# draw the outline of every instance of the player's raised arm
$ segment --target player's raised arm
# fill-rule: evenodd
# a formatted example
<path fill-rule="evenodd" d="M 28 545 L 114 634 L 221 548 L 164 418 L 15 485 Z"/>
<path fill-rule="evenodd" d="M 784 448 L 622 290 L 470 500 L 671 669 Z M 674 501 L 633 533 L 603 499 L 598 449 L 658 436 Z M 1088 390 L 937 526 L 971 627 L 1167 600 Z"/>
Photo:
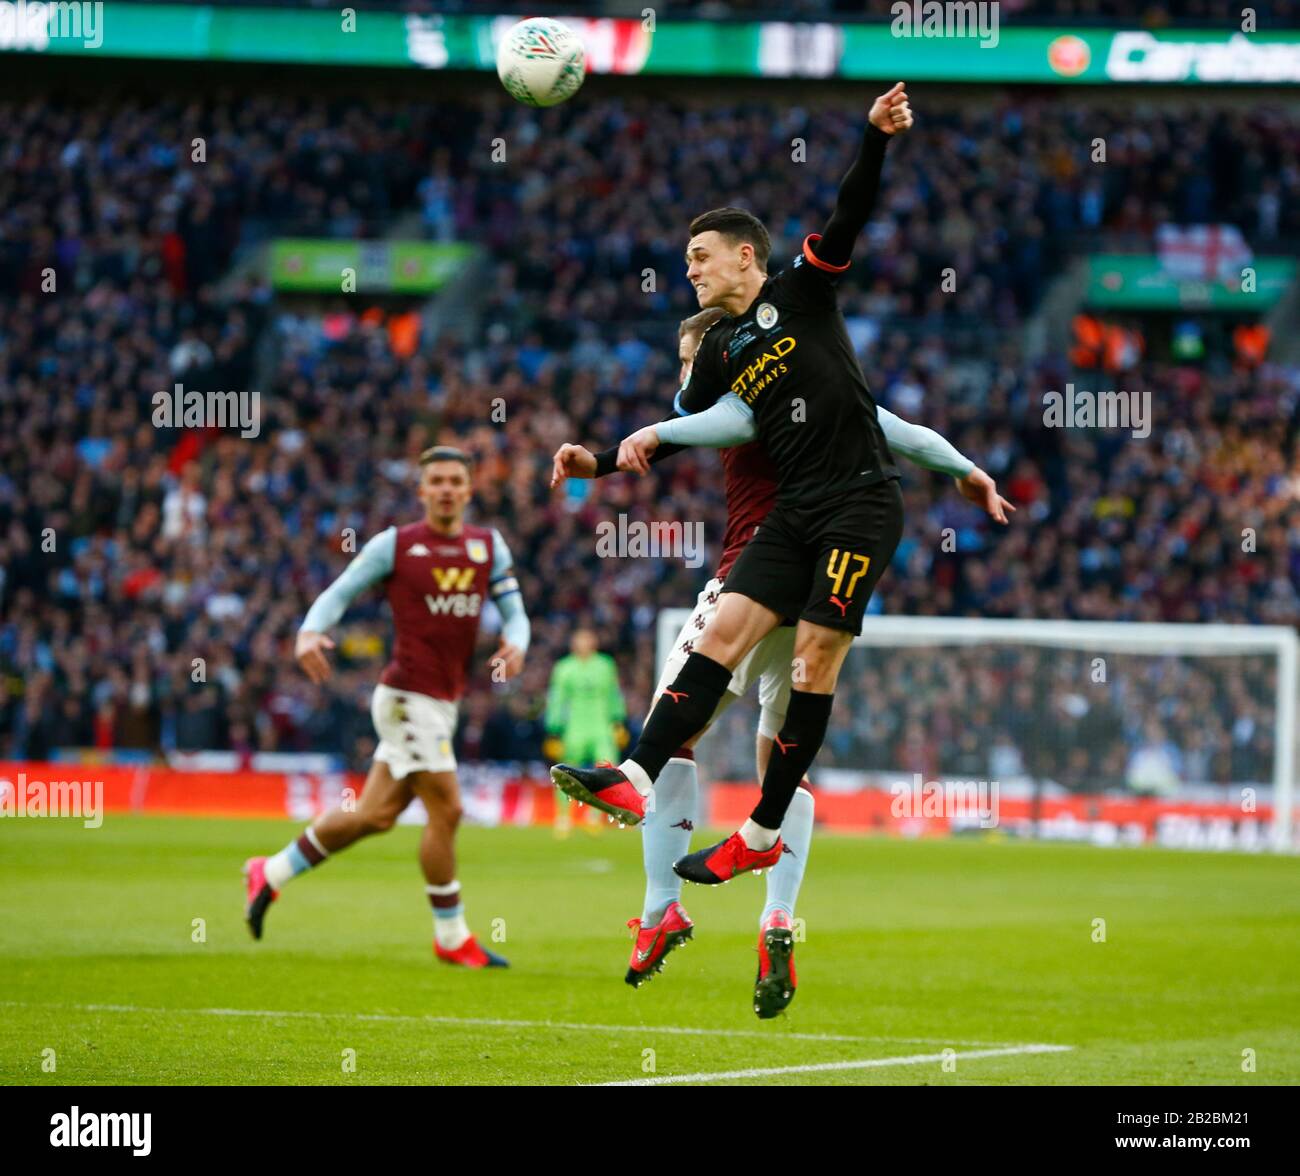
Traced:
<path fill-rule="evenodd" d="M 343 571 L 315 600 L 305 618 L 296 638 L 295 656 L 312 683 L 321 684 L 330 678 L 331 668 L 326 653 L 335 647 L 327 633 L 342 617 L 353 600 L 365 590 L 389 576 L 393 570 L 396 546 L 396 527 L 390 527 L 369 540 Z"/>
<path fill-rule="evenodd" d="M 921 467 L 952 476 L 962 496 L 977 504 L 999 523 L 1008 524 L 1007 512 L 1014 512 L 1014 506 L 998 493 L 995 481 L 935 430 L 906 421 L 886 409 L 878 407 L 877 412 L 879 422 L 891 449 Z"/>
<path fill-rule="evenodd" d="M 661 445 L 694 446 L 713 448 L 727 448 L 755 440 L 759 434 L 753 411 L 738 395 L 728 392 L 707 410 L 646 427 L 624 439 L 619 448 L 618 462 L 620 468 L 643 474 L 648 473 L 652 456 Z"/>
<path fill-rule="evenodd" d="M 877 418 L 892 450 L 917 465 L 930 470 L 947 474 L 958 480 L 975 469 L 975 463 L 961 453 L 944 437 L 935 430 L 906 421 L 883 407 L 877 406 Z"/>
<path fill-rule="evenodd" d="M 553 470 L 550 485 L 553 489 L 568 477 L 599 478 L 627 468 L 618 464 L 620 446 L 614 446 L 595 454 L 580 445 L 564 444 L 553 455 Z M 664 419 L 671 420 L 689 411 L 682 406 L 684 395 L 691 378 L 695 356 L 706 331 L 726 313 L 721 307 L 708 307 L 680 322 L 678 355 L 680 363 L 679 389 L 674 400 L 674 412 Z M 649 459 L 654 464 L 685 449 L 686 445 L 660 445 Z"/>
<path fill-rule="evenodd" d="M 550 484 L 552 490 L 569 477 L 584 479 L 601 477 L 630 468 L 619 465 L 620 446 L 613 446 L 594 455 L 583 446 L 567 443 L 559 448 L 553 457 L 553 469 Z M 679 445 L 663 445 L 656 451 L 650 461 L 657 462 L 687 447 Z"/>
<path fill-rule="evenodd" d="M 886 147 L 893 136 L 906 130 L 914 124 L 904 82 L 898 82 L 890 90 L 876 98 L 869 113 L 867 126 L 857 155 L 841 183 L 835 208 L 820 238 L 812 247 L 818 260 L 830 267 L 841 268 L 848 265 L 857 239 L 872 213 L 878 194 Z"/>

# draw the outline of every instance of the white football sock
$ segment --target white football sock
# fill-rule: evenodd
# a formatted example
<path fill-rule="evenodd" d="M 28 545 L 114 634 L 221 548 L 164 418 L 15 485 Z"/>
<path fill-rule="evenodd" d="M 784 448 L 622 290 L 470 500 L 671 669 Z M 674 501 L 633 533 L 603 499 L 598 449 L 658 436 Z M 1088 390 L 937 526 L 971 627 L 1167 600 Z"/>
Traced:
<path fill-rule="evenodd" d="M 806 867 L 814 824 L 814 797 L 805 787 L 801 786 L 796 790 L 782 825 L 781 834 L 786 849 L 777 865 L 766 876 L 766 903 L 760 918 L 760 928 L 765 926 L 769 917 L 777 910 L 784 911 L 793 921 L 795 904 Z"/>
<path fill-rule="evenodd" d="M 648 796 L 652 790 L 653 784 L 645 770 L 637 762 L 630 760 L 626 760 L 618 767 L 642 796 Z"/>
<path fill-rule="evenodd" d="M 433 906 L 435 942 L 446 951 L 456 951 L 471 937 L 464 914 L 463 904 L 458 901 L 454 907 L 445 907 Z M 459 897 L 460 887 L 458 880 L 445 885 L 426 884 L 426 892 L 430 899 L 438 898 Z"/>
<path fill-rule="evenodd" d="M 670 759 L 656 782 L 653 797 L 655 803 L 647 809 L 646 817 L 642 824 L 643 858 L 647 884 L 642 916 L 643 925 L 651 926 L 658 922 L 667 906 L 681 897 L 682 879 L 673 871 L 673 863 L 688 852 L 698 804 L 698 785 L 696 763 L 690 760 L 675 757 Z"/>
<path fill-rule="evenodd" d="M 439 946 L 448 951 L 456 951 L 471 937 L 463 911 L 451 917 L 446 917 L 435 913 L 434 922 L 435 939 Z"/>
<path fill-rule="evenodd" d="M 312 863 L 299 847 L 298 843 L 299 839 L 295 839 L 279 852 L 267 858 L 264 864 L 264 874 L 268 883 L 273 890 L 279 891 L 294 877 L 312 868 Z M 321 861 L 328 857 L 328 853 L 323 846 L 312 828 L 308 827 L 304 832 L 312 847 L 320 854 Z"/>

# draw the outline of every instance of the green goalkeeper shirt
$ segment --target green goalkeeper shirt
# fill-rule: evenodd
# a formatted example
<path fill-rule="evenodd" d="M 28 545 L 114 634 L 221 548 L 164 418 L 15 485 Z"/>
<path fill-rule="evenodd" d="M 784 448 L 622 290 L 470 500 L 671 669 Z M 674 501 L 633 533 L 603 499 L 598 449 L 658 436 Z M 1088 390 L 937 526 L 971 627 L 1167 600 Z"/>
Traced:
<path fill-rule="evenodd" d="M 545 725 L 548 733 L 560 735 L 566 741 L 607 734 L 613 725 L 624 721 L 627 712 L 619 685 L 617 668 L 613 658 L 597 651 L 585 659 L 571 654 L 559 660 L 554 667 L 548 691 Z"/>

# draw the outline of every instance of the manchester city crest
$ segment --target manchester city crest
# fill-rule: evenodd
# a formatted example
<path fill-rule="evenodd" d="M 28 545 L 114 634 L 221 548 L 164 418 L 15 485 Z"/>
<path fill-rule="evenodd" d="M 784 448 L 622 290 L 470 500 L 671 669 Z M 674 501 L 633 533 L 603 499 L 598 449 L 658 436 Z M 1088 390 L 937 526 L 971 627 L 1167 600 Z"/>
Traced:
<path fill-rule="evenodd" d="M 760 328 L 765 330 L 769 329 L 776 324 L 778 317 L 778 311 L 772 303 L 764 302 L 758 307 L 755 320 Z"/>

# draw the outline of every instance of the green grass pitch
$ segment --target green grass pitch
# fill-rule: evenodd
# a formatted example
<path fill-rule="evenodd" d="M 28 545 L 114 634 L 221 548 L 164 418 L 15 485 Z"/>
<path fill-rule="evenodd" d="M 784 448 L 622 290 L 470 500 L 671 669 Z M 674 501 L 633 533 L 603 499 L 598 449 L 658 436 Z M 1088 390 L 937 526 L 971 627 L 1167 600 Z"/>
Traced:
<path fill-rule="evenodd" d="M 747 876 L 719 889 L 686 888 L 697 936 L 653 982 L 634 992 L 622 980 L 630 945 L 624 923 L 641 906 L 640 836 L 614 827 L 559 843 L 544 829 L 464 829 L 459 864 L 471 925 L 485 941 L 499 919 L 510 971 L 470 974 L 433 962 L 429 915 L 415 858 L 418 829 L 403 827 L 359 845 L 289 886 L 269 914 L 266 939 L 252 943 L 242 922 L 242 859 L 282 847 L 301 827 L 293 823 L 110 816 L 97 831 L 73 821 L 7 820 L 0 829 L 0 975 L 0 1082 L 7 1084 L 443 1084 L 571 1084 L 700 1076 L 699 1082 L 881 1084 L 1297 1084 L 1300 1073 L 1300 859 L 967 840 L 916 842 L 817 835 L 799 910 L 807 935 L 795 952 L 801 988 L 787 1016 L 760 1023 L 749 1008 L 763 880 Z M 1069 1046 L 1068 1051 L 1022 1052 L 1027 1045 Z M 796 1068 L 727 1079 L 712 1075 Z"/>

